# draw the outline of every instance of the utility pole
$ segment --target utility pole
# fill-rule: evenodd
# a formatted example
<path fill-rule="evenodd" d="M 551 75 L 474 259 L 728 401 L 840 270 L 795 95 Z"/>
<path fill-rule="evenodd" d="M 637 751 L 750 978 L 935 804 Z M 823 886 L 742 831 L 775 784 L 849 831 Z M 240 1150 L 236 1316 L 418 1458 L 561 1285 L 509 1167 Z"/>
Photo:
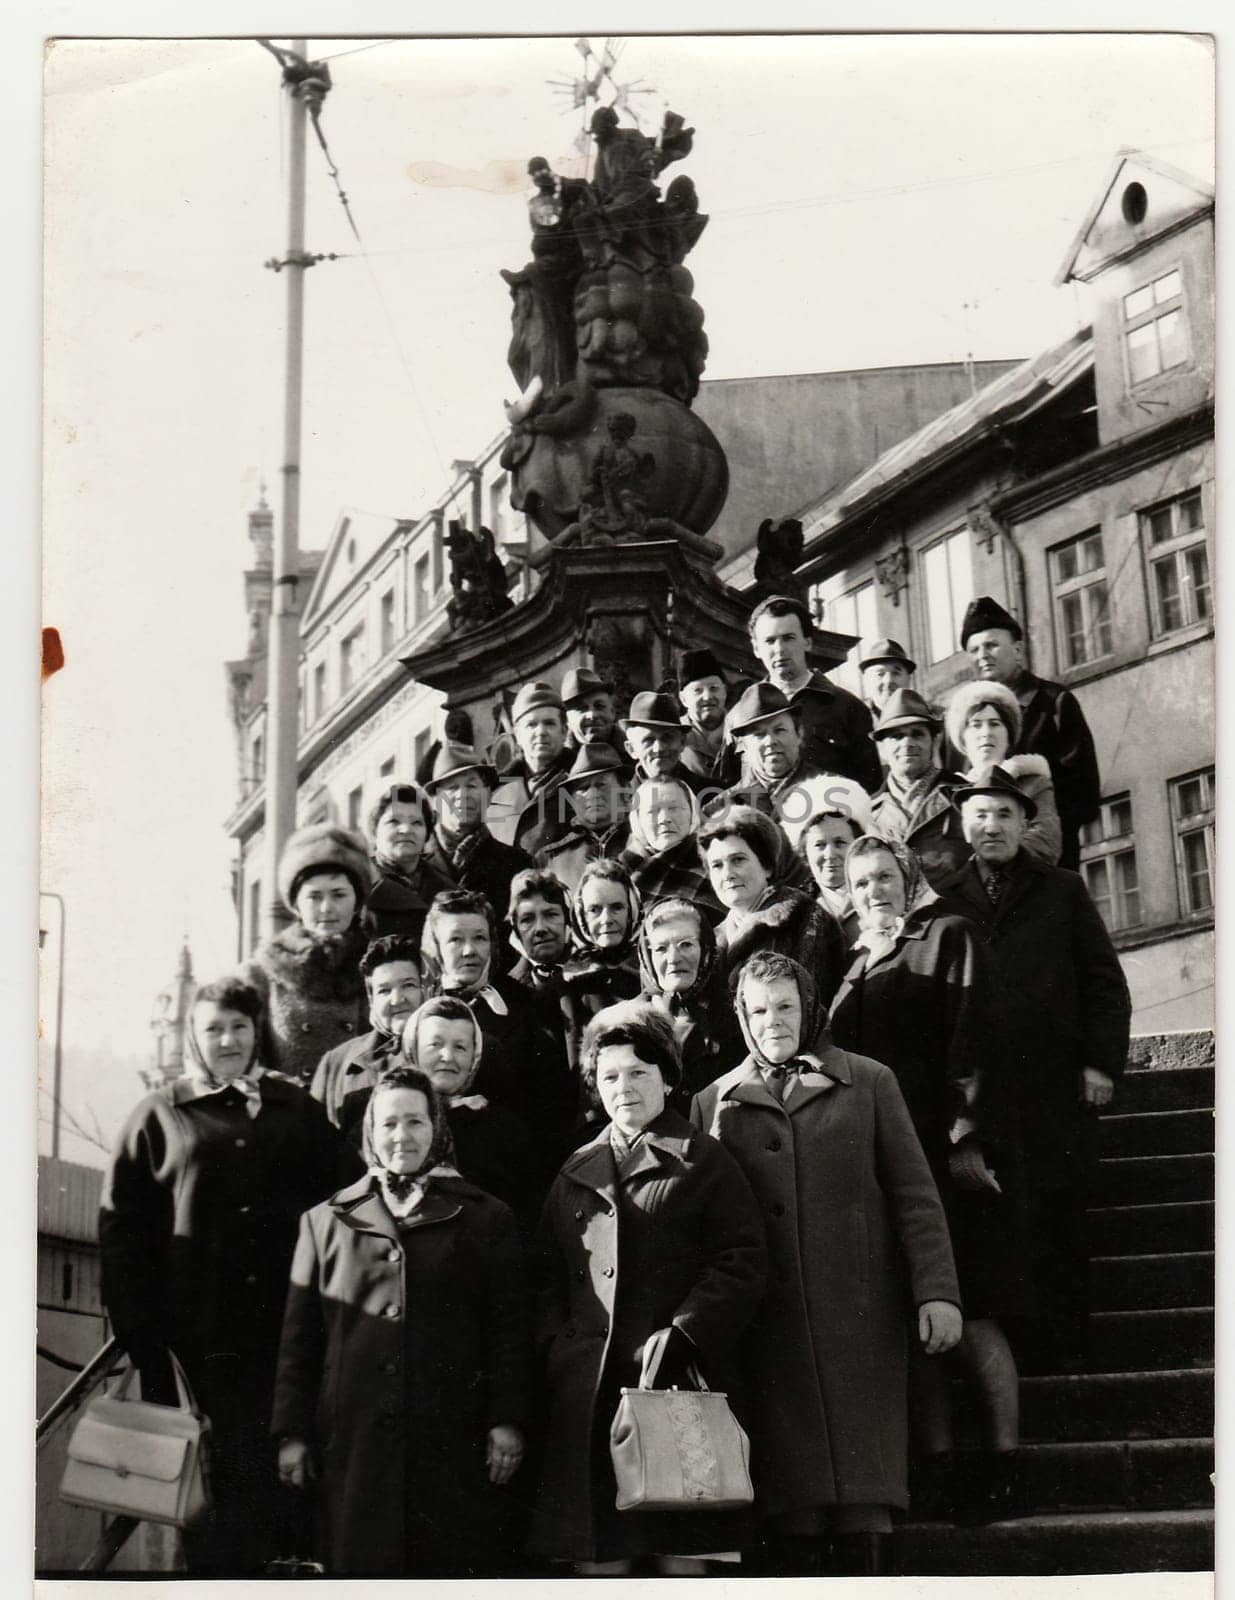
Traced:
<path fill-rule="evenodd" d="M 266 854 L 264 931 L 269 938 L 288 921 L 277 891 L 277 867 L 285 842 L 295 826 L 297 784 L 298 674 L 300 649 L 299 542 L 303 358 L 304 274 L 316 260 L 305 252 L 306 121 L 309 114 L 317 115 L 331 82 L 326 66 L 307 62 L 307 40 L 294 39 L 290 51 L 272 50 L 283 66 L 283 82 L 288 94 L 289 138 L 288 244 L 284 260 L 267 263 L 276 270 L 288 269 L 287 296 L 284 436 L 281 514 L 274 544 L 272 610 L 269 635 L 268 740 L 265 810 Z"/>
<path fill-rule="evenodd" d="M 56 1011 L 52 1095 L 52 1137 L 51 1156 L 58 1159 L 60 1151 L 61 1103 L 63 1084 L 63 1050 L 62 1045 L 64 998 L 65 954 L 67 911 L 63 896 L 56 892 L 41 890 L 40 897 L 56 901 L 59 909 L 59 947 L 57 965 Z M 40 927 L 40 949 L 42 949 L 44 930 Z"/>

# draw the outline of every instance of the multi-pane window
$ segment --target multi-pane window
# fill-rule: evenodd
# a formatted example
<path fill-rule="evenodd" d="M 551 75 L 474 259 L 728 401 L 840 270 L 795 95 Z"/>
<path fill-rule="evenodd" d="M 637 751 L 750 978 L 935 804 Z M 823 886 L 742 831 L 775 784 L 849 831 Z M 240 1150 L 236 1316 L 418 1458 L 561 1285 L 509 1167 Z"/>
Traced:
<path fill-rule="evenodd" d="M 363 654 L 364 629 L 362 625 L 354 630 L 341 641 L 340 650 L 340 692 L 346 694 L 359 679 L 364 669 Z"/>
<path fill-rule="evenodd" d="M 1201 490 L 1196 490 L 1140 513 L 1141 536 L 1148 570 L 1154 636 L 1159 637 L 1212 618 L 1212 597 Z"/>
<path fill-rule="evenodd" d="M 925 595 L 931 662 L 947 659 L 958 650 L 960 629 L 966 607 L 974 597 L 970 537 L 967 527 L 936 543 L 922 553 L 921 562 Z"/>
<path fill-rule="evenodd" d="M 393 779 L 395 771 L 396 759 L 392 756 L 382 763 L 379 769 L 379 775 L 384 783 Z"/>
<path fill-rule="evenodd" d="M 415 561 L 413 569 L 413 619 L 418 623 L 424 620 L 428 613 L 430 604 L 430 559 L 428 555 L 422 555 Z"/>
<path fill-rule="evenodd" d="M 1101 531 L 1092 530 L 1049 552 L 1059 662 L 1064 667 L 1074 667 L 1109 654 L 1112 649 L 1111 619 Z"/>
<path fill-rule="evenodd" d="M 413 750 L 413 762 L 414 770 L 417 774 L 421 771 L 422 765 L 427 757 L 430 745 L 431 734 L 429 729 L 423 729 L 415 735 Z"/>
<path fill-rule="evenodd" d="M 363 786 L 358 786 L 349 793 L 347 799 L 347 826 L 354 831 L 360 830 L 362 822 L 364 793 Z"/>
<path fill-rule="evenodd" d="M 873 582 L 867 582 L 829 601 L 826 607 L 826 626 L 835 631 L 864 638 L 874 637 L 876 630 L 876 611 L 875 588 Z"/>
<path fill-rule="evenodd" d="M 315 666 L 313 674 L 313 715 L 314 721 L 320 720 L 325 713 L 327 702 L 327 666 L 325 661 L 320 661 Z"/>
<path fill-rule="evenodd" d="M 253 879 L 249 887 L 249 909 L 248 948 L 250 955 L 258 948 L 261 936 L 261 886 L 259 880 Z"/>
<path fill-rule="evenodd" d="M 382 594 L 380 601 L 380 649 L 383 657 L 393 649 L 395 642 L 395 593 L 393 587 Z"/>
<path fill-rule="evenodd" d="M 1136 385 L 1187 361 L 1187 344 L 1182 295 L 1182 279 L 1178 269 L 1173 269 L 1123 297 L 1125 339 L 1128 355 L 1129 383 Z"/>
<path fill-rule="evenodd" d="M 1108 930 L 1115 932 L 1135 927 L 1142 919 L 1130 795 L 1120 794 L 1102 802 L 1098 819 L 1082 827 L 1080 836 L 1081 850 L 1081 872 L 1092 900 Z"/>
<path fill-rule="evenodd" d="M 1175 780 L 1170 785 L 1172 816 L 1175 838 L 1176 860 L 1181 913 L 1186 916 L 1212 912 L 1214 901 L 1214 768 L 1208 768 Z"/>
<path fill-rule="evenodd" d="M 253 736 L 251 748 L 250 777 L 255 784 L 261 783 L 265 776 L 263 739 L 259 733 Z"/>

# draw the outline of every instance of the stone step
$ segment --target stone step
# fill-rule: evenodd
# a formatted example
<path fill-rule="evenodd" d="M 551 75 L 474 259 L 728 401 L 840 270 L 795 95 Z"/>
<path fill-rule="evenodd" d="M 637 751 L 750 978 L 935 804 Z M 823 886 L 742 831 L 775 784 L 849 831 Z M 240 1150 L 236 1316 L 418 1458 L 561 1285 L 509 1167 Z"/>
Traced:
<path fill-rule="evenodd" d="M 1163 1071 L 1213 1066 L 1216 1050 L 1214 1030 L 1208 1029 L 1131 1036 L 1127 1060 L 1128 1072 L 1144 1070 Z"/>
<path fill-rule="evenodd" d="M 1134 1371 L 1212 1365 L 1214 1350 L 1214 1307 L 1205 1305 L 1182 1308 L 1093 1312 L 1089 1320 L 1091 1368 L 1104 1372 Z"/>
<path fill-rule="evenodd" d="M 1195 1154 L 1109 1158 L 1100 1162 L 1093 1198 L 1096 1205 L 1128 1205 L 1212 1199 L 1214 1190 L 1214 1164 L 1212 1155 Z"/>
<path fill-rule="evenodd" d="M 1181 1109 L 1214 1108 L 1214 1066 L 1199 1066 L 1165 1070 L 1143 1070 L 1127 1072 L 1117 1086 L 1113 1106 L 1116 1113 L 1121 1114 Z"/>
<path fill-rule="evenodd" d="M 1020 1453 L 1020 1485 L 1023 1508 L 1039 1513 L 1086 1509 L 1173 1509 L 1212 1506 L 1213 1439 L 1125 1440 L 1024 1445 Z"/>
<path fill-rule="evenodd" d="M 1214 1292 L 1214 1256 L 1212 1252 L 1108 1256 L 1094 1257 L 1091 1267 L 1091 1305 L 1094 1311 L 1127 1311 L 1204 1306 L 1212 1303 Z"/>
<path fill-rule="evenodd" d="M 1206 1153 L 1214 1150 L 1215 1120 L 1212 1109 L 1198 1109 L 1155 1111 L 1103 1116 L 1100 1122 L 1100 1147 L 1102 1155 L 1109 1157 Z"/>
<path fill-rule="evenodd" d="M 1064 1513 L 1011 1520 L 980 1528 L 958 1528 L 943 1524 L 909 1523 L 897 1530 L 893 1539 L 893 1571 L 904 1576 L 959 1575 L 1059 1575 L 1148 1571 L 1209 1571 L 1213 1569 L 1214 1514 L 1207 1510 Z"/>
<path fill-rule="evenodd" d="M 1176 1368 L 1172 1369 L 1027 1378 L 1020 1383 L 1022 1436 L 1029 1442 L 1077 1442 L 1140 1439 L 1208 1438 L 1213 1433 L 1214 1377 L 1212 1368 Z"/>
<path fill-rule="evenodd" d="M 1152 1252 L 1212 1250 L 1214 1243 L 1214 1205 L 1212 1201 L 1185 1201 L 1160 1204 L 1099 1207 L 1088 1212 L 1089 1247 L 1095 1256 L 1135 1255 Z"/>

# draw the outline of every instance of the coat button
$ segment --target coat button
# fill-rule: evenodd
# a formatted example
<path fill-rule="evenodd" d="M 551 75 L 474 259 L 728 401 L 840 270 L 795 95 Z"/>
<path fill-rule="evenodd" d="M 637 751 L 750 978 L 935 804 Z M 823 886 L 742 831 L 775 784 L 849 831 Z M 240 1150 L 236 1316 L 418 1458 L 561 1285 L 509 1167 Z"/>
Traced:
<path fill-rule="evenodd" d="M 385 1306 L 382 1314 L 389 1319 L 397 1319 L 399 1316 L 399 1308 L 394 1304 Z"/>
<path fill-rule="evenodd" d="M 564 1331 L 565 1337 L 570 1338 L 576 1337 L 575 1336 L 576 1329 L 572 1326 L 568 1326 Z"/>
<path fill-rule="evenodd" d="M 343 1031 L 349 1033 L 353 1031 L 353 1025 L 350 1021 L 343 1023 Z"/>
<path fill-rule="evenodd" d="M 245 1278 L 245 1283 L 251 1286 L 257 1284 L 257 1278 L 255 1274 L 248 1274 Z"/>
<path fill-rule="evenodd" d="M 395 1375 L 398 1371 L 398 1362 L 390 1361 L 384 1364 L 383 1371 L 388 1375 Z"/>
<path fill-rule="evenodd" d="M 392 1248 L 387 1254 L 386 1258 L 389 1263 L 398 1263 L 401 1259 L 401 1252 L 396 1248 Z"/>
<path fill-rule="evenodd" d="M 782 1148 L 782 1141 L 778 1138 L 774 1138 L 768 1142 L 766 1149 L 772 1152 L 779 1152 Z"/>
<path fill-rule="evenodd" d="M 246 1215 L 250 1214 L 251 1208 L 249 1205 L 243 1205 L 238 1208 L 238 1213 L 241 1215 Z"/>
<path fill-rule="evenodd" d="M 583 1269 L 576 1269 L 574 1274 L 576 1281 L 581 1282 L 585 1281 L 585 1273 Z"/>
<path fill-rule="evenodd" d="M 236 1139 L 234 1142 L 236 1148 L 241 1149 L 245 1148 L 247 1144 L 247 1140 L 242 1137 Z"/>
<path fill-rule="evenodd" d="M 782 1203 L 778 1202 L 771 1207 L 771 1212 L 773 1216 L 780 1217 L 785 1214 L 785 1207 Z"/>
<path fill-rule="evenodd" d="M 611 1266 L 605 1268 L 603 1274 L 607 1278 L 613 1278 L 616 1270 Z"/>
<path fill-rule="evenodd" d="M 584 1212 L 580 1209 L 575 1211 L 574 1215 L 576 1220 L 583 1220 L 584 1216 Z"/>
<path fill-rule="evenodd" d="M 311 1024 L 308 1022 L 304 1022 L 301 1026 L 302 1033 L 309 1033 L 311 1030 Z"/>
<path fill-rule="evenodd" d="M 599 1328 L 599 1332 L 602 1337 L 607 1337 L 609 1333 L 609 1325 L 606 1323 L 602 1323 Z"/>

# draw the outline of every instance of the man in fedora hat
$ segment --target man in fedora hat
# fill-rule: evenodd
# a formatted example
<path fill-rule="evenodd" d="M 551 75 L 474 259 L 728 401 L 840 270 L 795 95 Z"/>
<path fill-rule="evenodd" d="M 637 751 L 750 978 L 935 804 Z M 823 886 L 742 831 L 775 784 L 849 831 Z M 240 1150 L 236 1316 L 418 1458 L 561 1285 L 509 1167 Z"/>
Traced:
<path fill-rule="evenodd" d="M 952 792 L 962 781 L 958 775 L 944 770 L 937 754 L 941 721 L 924 699 L 910 688 L 896 689 L 886 701 L 872 734 L 885 769 L 884 782 L 872 797 L 871 831 L 906 845 L 917 853 L 931 887 L 955 870 L 970 856 L 958 812 L 952 801 Z"/>
<path fill-rule="evenodd" d="M 613 692 L 598 674 L 587 668 L 575 668 L 568 671 L 562 680 L 560 692 L 566 719 L 568 743 L 574 750 L 597 741 L 609 743 L 622 757 L 625 753 L 623 738 L 618 726 Z"/>
<path fill-rule="evenodd" d="M 438 751 L 425 783 L 434 811 L 434 827 L 426 854 L 457 887 L 481 892 L 489 899 L 499 920 L 506 916 L 511 881 L 517 873 L 533 864 L 528 852 L 495 838 L 486 823 L 493 793 L 499 782 L 496 770 L 471 746 L 447 743 Z"/>
<path fill-rule="evenodd" d="M 500 781 L 492 799 L 488 824 L 495 836 L 504 842 L 518 847 L 530 855 L 565 831 L 570 822 L 565 797 L 556 793 L 574 758 L 566 744 L 565 714 L 558 690 L 545 681 L 535 681 L 520 688 L 511 707 L 511 724 L 520 755 L 500 774 Z"/>
<path fill-rule="evenodd" d="M 586 866 L 599 857 L 617 858 L 628 845 L 631 768 L 608 743 L 598 740 L 582 745 L 560 787 L 574 810 L 574 823 L 565 834 L 537 852 L 536 865 L 553 873 L 573 895 Z"/>
<path fill-rule="evenodd" d="M 635 764 L 635 780 L 672 778 L 684 782 L 697 795 L 713 786 L 707 781 L 683 765 L 682 758 L 687 740 L 678 704 L 670 694 L 659 692 L 640 692 L 632 698 L 628 714 L 620 723 L 625 734 L 627 751 Z"/>
<path fill-rule="evenodd" d="M 1021 707 L 1021 734 L 1011 754 L 1043 755 L 1050 767 L 1062 827 L 1061 867 L 1078 870 L 1081 828 L 1098 817 L 1101 799 L 1101 780 L 1093 738 L 1076 697 L 1062 685 L 1036 676 L 1025 669 L 1022 625 L 991 596 L 980 596 L 970 603 L 961 625 L 960 647 L 968 653 L 978 679 L 1002 683 L 1014 692 Z"/>
<path fill-rule="evenodd" d="M 687 733 L 681 763 L 699 778 L 726 787 L 738 780 L 737 754 L 726 740 L 725 719 L 728 691 L 722 666 L 709 648 L 684 650 L 680 659 L 677 677 L 679 686 L 678 697 L 683 709 L 681 722 Z"/>
<path fill-rule="evenodd" d="M 1031 1232 L 1031 1272 L 1035 1301 L 1033 1369 L 1055 1372 L 1082 1368 L 1086 1358 L 1089 1290 L 1086 1209 L 1097 1160 L 1097 1115 L 1109 1105 L 1127 1056 L 1131 1009 L 1129 988 L 1113 945 L 1079 875 L 1029 856 L 1021 847 L 1025 827 L 1037 812 L 1033 802 L 999 765 L 983 767 L 953 792 L 973 857 L 938 886 L 951 908 L 967 914 L 981 929 L 1000 974 L 1028 1191 Z"/>
<path fill-rule="evenodd" d="M 863 699 L 873 717 L 877 721 L 890 695 L 899 689 L 908 688 L 916 666 L 901 643 L 891 637 L 863 641 L 859 650 L 858 665 L 861 676 Z"/>
<path fill-rule="evenodd" d="M 873 720 L 868 709 L 858 698 L 810 668 L 807 657 L 814 624 L 808 606 L 796 599 L 780 595 L 763 600 L 752 612 L 747 625 L 753 651 L 767 673 L 766 682 L 778 688 L 799 711 L 801 717 L 804 757 L 821 771 L 848 777 L 873 793 L 881 779 L 877 755 L 869 737 Z"/>

